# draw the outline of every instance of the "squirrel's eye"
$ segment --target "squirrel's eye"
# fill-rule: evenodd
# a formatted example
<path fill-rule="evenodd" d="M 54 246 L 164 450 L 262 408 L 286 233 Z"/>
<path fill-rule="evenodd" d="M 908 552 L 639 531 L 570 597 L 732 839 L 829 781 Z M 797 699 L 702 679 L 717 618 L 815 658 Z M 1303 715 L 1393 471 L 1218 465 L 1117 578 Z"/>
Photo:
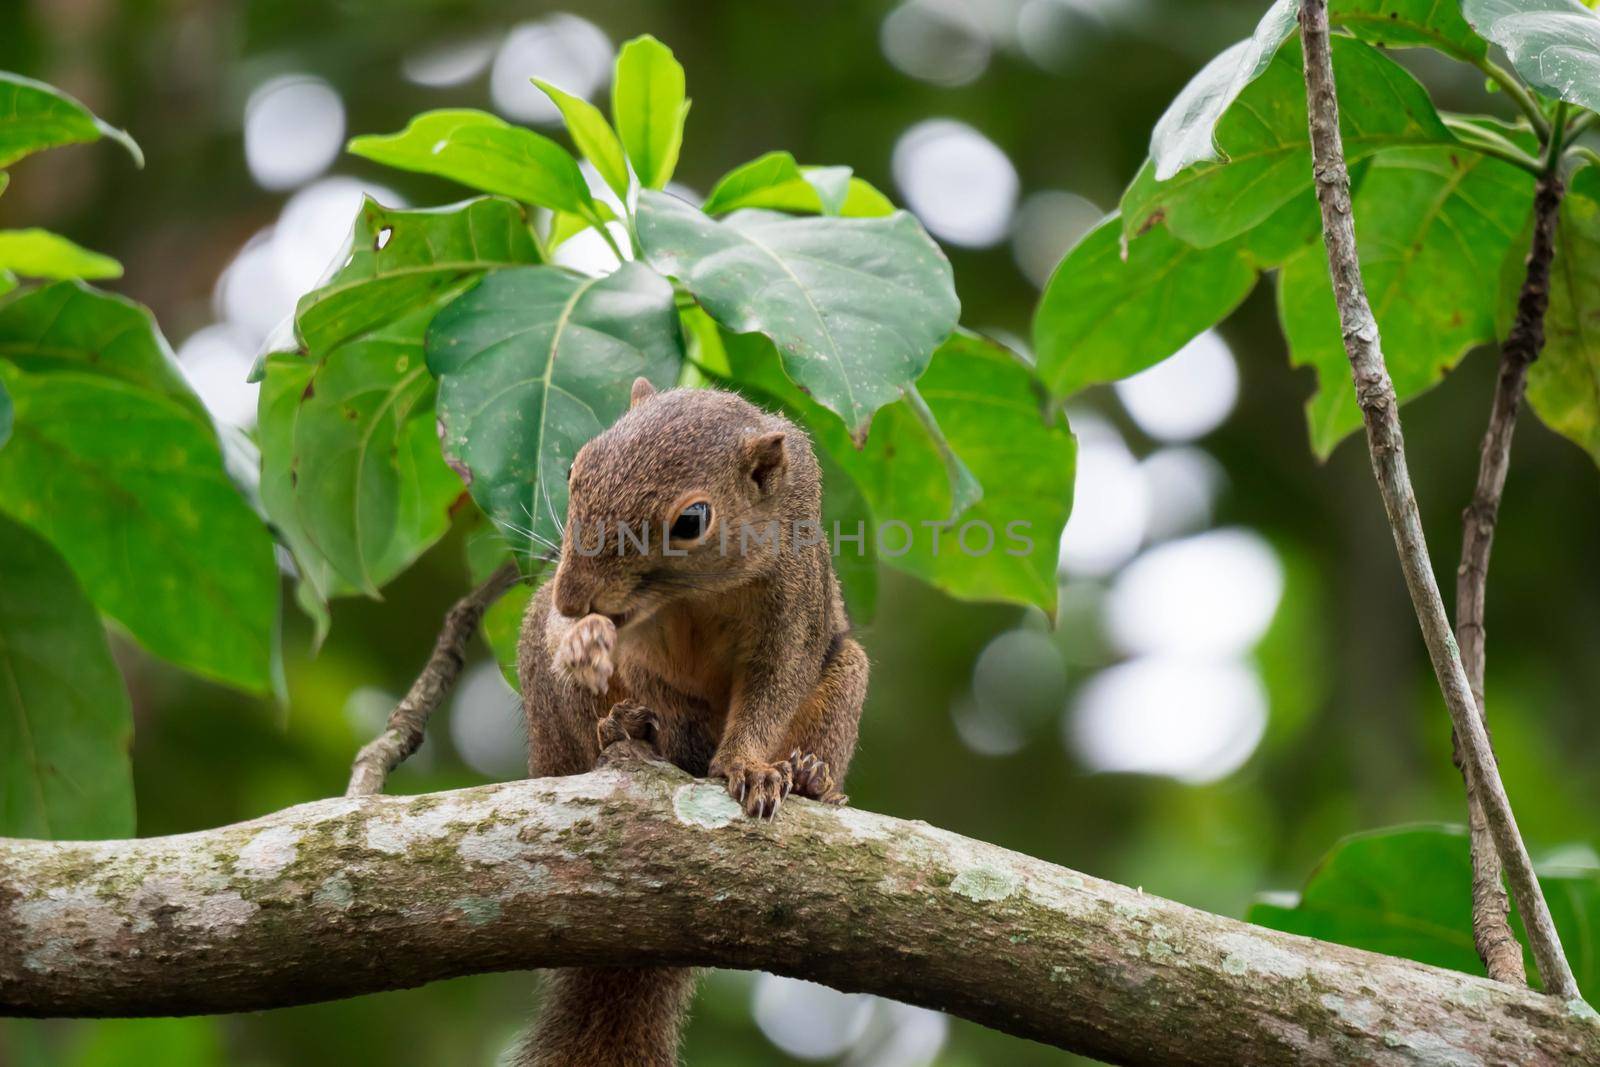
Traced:
<path fill-rule="evenodd" d="M 674 521 L 670 530 L 670 539 L 675 540 L 697 540 L 703 536 L 710 523 L 711 513 L 709 504 L 703 501 L 696 501 L 685 508 Z"/>

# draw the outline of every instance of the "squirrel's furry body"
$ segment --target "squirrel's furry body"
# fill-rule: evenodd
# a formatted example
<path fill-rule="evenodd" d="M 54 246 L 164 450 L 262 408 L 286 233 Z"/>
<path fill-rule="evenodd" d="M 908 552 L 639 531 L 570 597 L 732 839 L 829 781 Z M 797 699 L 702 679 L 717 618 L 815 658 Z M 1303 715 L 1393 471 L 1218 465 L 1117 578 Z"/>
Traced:
<path fill-rule="evenodd" d="M 820 537 L 821 469 L 802 430 L 732 394 L 713 390 L 675 390 L 658 395 L 641 379 L 628 414 L 578 452 L 570 478 L 568 519 L 557 576 L 536 594 L 525 617 L 519 652 L 519 673 L 528 727 L 530 772 L 536 776 L 576 774 L 593 768 L 605 743 L 627 736 L 651 743 L 662 756 L 693 775 L 723 778 L 748 815 L 773 816 L 790 791 L 835 804 L 854 748 L 868 670 L 865 652 L 852 640 L 825 538 Z M 664 1067 L 677 1063 L 678 1032 L 694 986 L 689 969 L 570 969 L 550 972 L 543 1008 L 517 1062 L 530 1067 Z M 676 519 L 703 516 L 699 537 L 668 539 Z M 624 536 L 623 529 L 650 531 L 644 547 Z M 776 523 L 777 539 L 761 538 Z"/>

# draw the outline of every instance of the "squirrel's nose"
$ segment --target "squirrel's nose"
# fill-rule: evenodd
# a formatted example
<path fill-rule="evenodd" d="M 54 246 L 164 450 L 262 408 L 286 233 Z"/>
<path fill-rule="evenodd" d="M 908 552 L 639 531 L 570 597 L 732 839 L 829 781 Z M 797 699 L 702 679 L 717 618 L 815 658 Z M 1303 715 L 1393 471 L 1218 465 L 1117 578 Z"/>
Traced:
<path fill-rule="evenodd" d="M 564 616 L 576 619 L 590 614 L 592 603 L 591 590 L 583 583 L 574 579 L 565 567 L 559 569 L 555 580 L 554 601 L 556 609 Z"/>

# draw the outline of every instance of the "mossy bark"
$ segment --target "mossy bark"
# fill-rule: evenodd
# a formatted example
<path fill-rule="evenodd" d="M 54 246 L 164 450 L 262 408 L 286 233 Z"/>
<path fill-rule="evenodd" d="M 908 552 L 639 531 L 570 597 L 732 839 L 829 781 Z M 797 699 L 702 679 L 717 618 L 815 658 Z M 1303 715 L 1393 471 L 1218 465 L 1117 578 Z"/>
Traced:
<path fill-rule="evenodd" d="M 662 964 L 758 968 L 917 1003 L 1112 1062 L 1160 1064 L 1600 1064 L 1600 1021 L 1582 1005 L 1456 973 L 1258 928 L 1179 905 L 919 823 L 792 799 L 775 821 L 745 819 L 723 789 L 613 746 L 611 764 L 584 776 L 526 781 L 417 797 L 377 796 L 322 801 L 213 831 L 159 839 L 78 843 L 0 840 L 0 1014 L 39 1016 L 184 1014 L 254 1010 L 400 988 L 467 973 L 552 966 Z"/>

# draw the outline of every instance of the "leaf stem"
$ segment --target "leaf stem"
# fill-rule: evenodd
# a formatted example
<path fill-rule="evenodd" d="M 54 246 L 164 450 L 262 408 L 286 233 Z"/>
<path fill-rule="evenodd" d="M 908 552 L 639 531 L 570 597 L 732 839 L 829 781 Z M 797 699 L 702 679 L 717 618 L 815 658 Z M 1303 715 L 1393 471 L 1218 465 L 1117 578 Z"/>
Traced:
<path fill-rule="evenodd" d="M 1473 57 L 1468 60 L 1488 77 L 1511 99 L 1527 118 L 1543 143 L 1551 134 L 1551 125 L 1532 95 L 1513 74 L 1492 61 L 1486 56 Z"/>
<path fill-rule="evenodd" d="M 1600 122 L 1600 114 L 1590 111 L 1585 111 L 1570 124 L 1567 128 L 1565 139 L 1568 144 Z"/>
<path fill-rule="evenodd" d="M 1544 164 L 1508 140 L 1491 131 L 1475 125 L 1457 116 L 1447 114 L 1441 116 L 1447 128 L 1454 134 L 1461 145 L 1481 154 L 1504 161 L 1535 176 L 1544 174 Z"/>
<path fill-rule="evenodd" d="M 1569 105 L 1564 100 L 1557 104 L 1551 135 L 1547 144 L 1541 173 L 1546 176 L 1554 175 L 1559 167 L 1560 155 L 1567 129 L 1566 118 Z"/>

